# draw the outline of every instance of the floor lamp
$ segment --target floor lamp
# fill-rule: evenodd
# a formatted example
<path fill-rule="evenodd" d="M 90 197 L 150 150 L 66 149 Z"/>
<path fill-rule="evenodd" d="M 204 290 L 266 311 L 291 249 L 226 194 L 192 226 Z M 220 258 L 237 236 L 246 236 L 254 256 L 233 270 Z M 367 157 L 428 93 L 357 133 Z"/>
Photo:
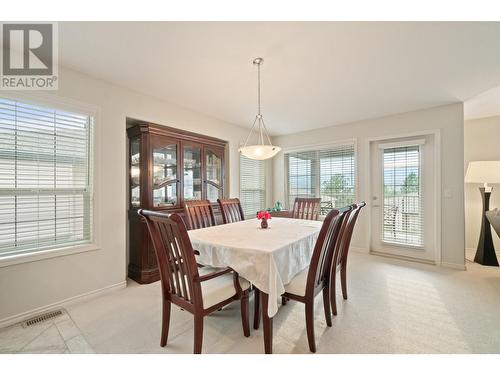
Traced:
<path fill-rule="evenodd" d="M 500 183 L 500 161 L 472 161 L 469 164 L 465 178 L 465 183 L 480 183 L 484 186 L 479 188 L 482 199 L 482 220 L 479 240 L 474 261 L 480 264 L 490 266 L 499 266 L 494 247 L 491 231 L 491 227 L 485 215 L 486 211 L 489 211 L 489 204 L 492 188 L 488 183 Z"/>

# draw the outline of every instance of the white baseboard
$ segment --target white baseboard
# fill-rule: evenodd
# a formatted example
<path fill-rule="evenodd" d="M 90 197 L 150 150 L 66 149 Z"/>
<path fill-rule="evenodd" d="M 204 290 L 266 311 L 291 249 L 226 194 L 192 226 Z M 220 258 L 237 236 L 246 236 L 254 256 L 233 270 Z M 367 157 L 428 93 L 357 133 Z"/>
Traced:
<path fill-rule="evenodd" d="M 383 253 L 371 250 L 369 253 L 376 256 L 380 256 L 390 258 L 418 263 L 433 265 L 448 268 L 460 270 L 466 270 L 465 264 L 461 264 L 451 263 L 440 261 L 442 262 L 435 262 L 437 261 L 416 258 L 396 255 L 392 254 Z"/>
<path fill-rule="evenodd" d="M 350 251 L 353 251 L 359 253 L 369 254 L 369 249 L 361 247 L 358 247 L 350 246 Z"/>
<path fill-rule="evenodd" d="M 441 262 L 441 266 L 447 268 L 449 268 L 459 270 L 466 270 L 466 266 L 463 264 L 450 263 L 446 262 Z"/>
<path fill-rule="evenodd" d="M 1 319 L 0 320 L 0 328 L 12 325 L 20 322 L 30 318 L 41 313 L 58 308 L 64 307 L 75 303 L 84 301 L 107 293 L 125 288 L 127 283 L 126 281 L 122 281 L 122 282 L 108 286 L 92 291 L 88 292 L 72 297 L 50 304 L 18 314 Z"/>
<path fill-rule="evenodd" d="M 466 248 L 465 253 L 466 260 L 473 262 L 474 262 L 474 258 L 477 250 L 476 248 Z M 494 252 L 496 253 L 497 259 L 500 259 L 500 252 L 498 251 Z"/>
<path fill-rule="evenodd" d="M 369 253 L 372 255 L 377 256 L 405 261 L 424 264 L 431 265 L 436 265 L 435 261 L 431 260 L 417 258 L 387 253 L 371 250 Z"/>
<path fill-rule="evenodd" d="M 473 262 L 476 250 L 477 249 L 471 248 L 466 248 L 465 253 L 466 260 L 471 261 Z"/>

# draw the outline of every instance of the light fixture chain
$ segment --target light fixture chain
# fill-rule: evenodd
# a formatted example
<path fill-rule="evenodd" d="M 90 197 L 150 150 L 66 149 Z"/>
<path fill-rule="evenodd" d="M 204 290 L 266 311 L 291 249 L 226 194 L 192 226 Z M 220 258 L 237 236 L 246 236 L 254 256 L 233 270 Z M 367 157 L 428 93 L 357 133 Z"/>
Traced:
<path fill-rule="evenodd" d="M 257 65 L 258 69 L 258 113 L 260 116 L 261 112 L 261 86 L 260 69 L 261 63 L 260 63 Z"/>
<path fill-rule="evenodd" d="M 259 120 L 259 125 L 260 139 L 261 145 L 262 145 L 266 144 L 264 142 L 263 130 L 262 126 L 263 122 L 263 117 L 260 117 Z"/>
<path fill-rule="evenodd" d="M 266 136 L 270 146 L 271 144 L 272 146 L 272 143 L 268 133 L 267 129 L 265 125 L 265 123 L 263 119 L 263 116 L 261 119 L 263 128 Z M 263 144 L 265 143 L 263 142 L 262 142 Z"/>
<path fill-rule="evenodd" d="M 249 133 L 247 136 L 246 141 L 245 139 L 244 146 L 242 147 L 246 147 L 249 140 L 253 132 L 256 122 L 259 119 L 256 117 L 253 123 Z"/>

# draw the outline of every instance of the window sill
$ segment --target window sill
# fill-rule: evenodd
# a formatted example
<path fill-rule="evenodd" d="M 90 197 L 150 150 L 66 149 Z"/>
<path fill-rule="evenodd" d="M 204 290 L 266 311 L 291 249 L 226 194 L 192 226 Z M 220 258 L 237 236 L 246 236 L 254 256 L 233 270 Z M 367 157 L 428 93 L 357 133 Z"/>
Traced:
<path fill-rule="evenodd" d="M 52 258 L 66 256 L 86 252 L 99 250 L 101 248 L 95 244 L 86 244 L 82 245 L 53 249 L 45 250 L 24 254 L 18 254 L 4 257 L 0 257 L 0 268 L 20 264 L 33 262 Z"/>
<path fill-rule="evenodd" d="M 395 242 L 393 242 L 381 241 L 383 245 L 391 247 L 396 247 L 409 249 L 414 250 L 425 250 L 425 247 L 421 245 L 417 245 L 403 244 Z"/>

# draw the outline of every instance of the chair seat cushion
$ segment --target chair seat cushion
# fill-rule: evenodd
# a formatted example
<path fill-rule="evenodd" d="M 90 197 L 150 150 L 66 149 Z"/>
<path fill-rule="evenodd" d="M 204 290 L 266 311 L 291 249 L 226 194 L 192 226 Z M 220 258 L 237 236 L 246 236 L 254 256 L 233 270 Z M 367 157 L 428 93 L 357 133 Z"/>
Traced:
<path fill-rule="evenodd" d="M 306 268 L 295 276 L 289 284 L 285 285 L 285 292 L 288 293 L 300 296 L 305 296 L 307 279 L 309 268 Z"/>
<path fill-rule="evenodd" d="M 203 307 L 206 309 L 235 295 L 236 291 L 233 280 L 233 273 L 228 273 L 200 283 L 201 284 L 203 299 Z M 199 269 L 200 276 L 219 271 L 216 268 L 204 267 Z M 250 283 L 245 279 L 239 276 L 239 282 L 243 291 L 250 287 Z"/>

